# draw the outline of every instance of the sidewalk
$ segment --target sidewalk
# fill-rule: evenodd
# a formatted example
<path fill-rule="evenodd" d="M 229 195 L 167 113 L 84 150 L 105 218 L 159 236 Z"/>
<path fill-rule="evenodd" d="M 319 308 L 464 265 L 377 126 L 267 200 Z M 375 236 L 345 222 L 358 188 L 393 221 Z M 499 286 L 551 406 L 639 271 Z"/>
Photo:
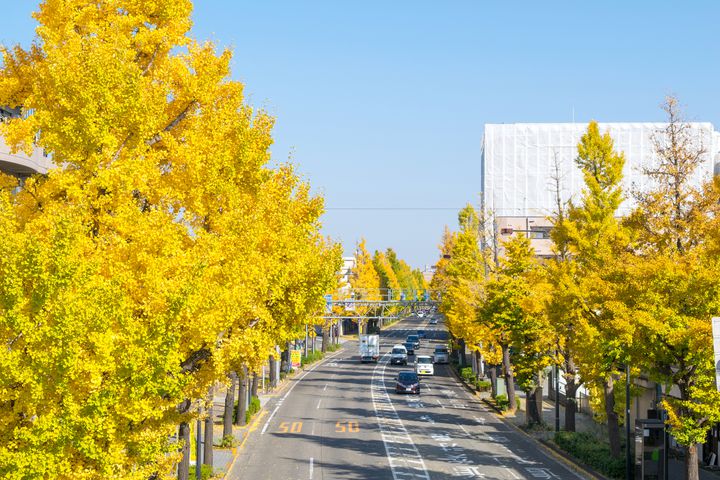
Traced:
<path fill-rule="evenodd" d="M 550 440 L 554 437 L 555 415 L 555 403 L 544 395 L 543 402 L 543 420 L 546 429 L 534 429 L 526 432 L 539 440 Z M 604 426 L 595 422 L 589 414 L 583 413 L 576 413 L 576 431 L 589 433 L 601 440 L 605 441 L 606 435 Z M 516 395 L 522 399 L 520 409 L 513 414 L 504 415 L 505 420 L 523 429 L 527 423 L 525 409 L 526 405 L 524 392 L 516 391 Z M 685 478 L 685 467 L 683 459 L 670 458 L 668 465 L 668 478 L 672 480 L 680 480 Z M 700 467 L 700 480 L 720 480 L 720 470 L 711 471 Z M 565 409 L 561 403 L 560 408 L 560 428 L 563 429 Z"/>

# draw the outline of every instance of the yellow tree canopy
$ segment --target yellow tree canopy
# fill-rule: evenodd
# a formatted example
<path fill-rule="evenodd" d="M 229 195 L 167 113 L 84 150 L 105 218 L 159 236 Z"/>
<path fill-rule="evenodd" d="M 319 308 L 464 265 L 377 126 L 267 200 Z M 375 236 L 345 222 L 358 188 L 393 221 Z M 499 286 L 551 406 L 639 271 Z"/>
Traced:
<path fill-rule="evenodd" d="M 18 192 L 3 180 L 0 195 L 0 339 L 7 350 L 0 359 L 0 474 L 3 478 L 142 479 L 170 472 L 178 446 L 169 443 L 178 423 L 192 415 L 191 402 L 205 396 L 210 385 L 225 377 L 226 370 L 241 363 L 257 366 L 274 344 L 290 337 L 322 307 L 322 293 L 332 288 L 341 252 L 318 234 L 322 200 L 314 197 L 289 167 L 269 169 L 272 118 L 244 104 L 242 84 L 229 80 L 230 52 L 216 53 L 213 44 L 199 44 L 189 37 L 191 2 L 182 0 L 172 2 L 45 0 L 36 14 L 38 38 L 30 50 L 4 48 L 0 82 L 0 105 L 20 106 L 33 114 L 0 124 L 0 131 L 15 148 L 43 147 L 59 167 L 44 177 L 30 178 Z"/>

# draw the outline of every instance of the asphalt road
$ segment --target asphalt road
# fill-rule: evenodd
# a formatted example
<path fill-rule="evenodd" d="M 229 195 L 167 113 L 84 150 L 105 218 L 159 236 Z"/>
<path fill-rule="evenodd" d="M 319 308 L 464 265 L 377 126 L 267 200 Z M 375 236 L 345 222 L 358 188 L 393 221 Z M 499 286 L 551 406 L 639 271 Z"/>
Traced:
<path fill-rule="evenodd" d="M 408 367 L 390 366 L 388 353 L 394 344 L 403 342 L 408 334 L 424 329 L 428 333 L 418 353 L 431 355 L 435 345 L 448 341 L 444 325 L 429 325 L 427 320 L 411 316 L 381 334 L 381 360 L 376 364 L 360 364 L 357 342 L 347 342 L 342 350 L 293 380 L 290 386 L 267 404 L 268 413 L 245 443 L 227 477 L 234 480 L 243 479 L 359 479 L 380 480 L 474 478 L 511 480 L 528 479 L 584 479 L 536 447 L 533 442 L 503 423 L 454 379 L 447 365 L 435 365 L 435 376 L 422 378 L 420 395 L 400 395 L 393 392 L 397 371 Z"/>

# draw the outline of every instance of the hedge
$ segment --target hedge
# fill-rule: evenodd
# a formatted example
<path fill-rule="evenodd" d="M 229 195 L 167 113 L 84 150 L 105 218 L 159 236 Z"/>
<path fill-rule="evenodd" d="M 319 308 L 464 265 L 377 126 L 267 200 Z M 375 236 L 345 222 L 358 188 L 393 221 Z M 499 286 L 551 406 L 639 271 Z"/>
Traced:
<path fill-rule="evenodd" d="M 613 458 L 610 452 L 609 444 L 588 433 L 582 432 L 571 432 L 564 431 L 555 433 L 554 441 L 560 448 L 577 459 L 607 476 L 618 479 L 625 479 L 625 462 L 624 457 L 619 459 Z"/>

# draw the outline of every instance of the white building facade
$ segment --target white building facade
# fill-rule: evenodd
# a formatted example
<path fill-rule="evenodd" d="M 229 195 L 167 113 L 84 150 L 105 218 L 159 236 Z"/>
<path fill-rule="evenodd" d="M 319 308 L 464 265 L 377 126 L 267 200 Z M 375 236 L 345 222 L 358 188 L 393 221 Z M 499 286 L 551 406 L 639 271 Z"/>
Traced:
<path fill-rule="evenodd" d="M 41 148 L 35 147 L 31 155 L 29 156 L 23 152 L 12 152 L 9 146 L 5 142 L 1 135 L 0 137 L 0 171 L 22 179 L 37 173 L 44 174 L 53 166 L 51 159 Z M 6 107 L 0 107 L 0 123 L 6 119 L 21 116 L 19 109 L 10 109 Z"/>
<path fill-rule="evenodd" d="M 517 123 L 513 124 L 486 124 L 482 146 L 481 167 L 481 196 L 483 209 L 494 212 L 501 237 L 518 230 L 527 231 L 539 256 L 551 255 L 549 237 L 550 223 L 547 219 L 555 211 L 555 164 L 558 166 L 562 200 L 578 199 L 584 184 L 581 171 L 575 164 L 578 143 L 587 129 L 587 124 L 573 123 Z M 654 139 L 662 140 L 666 123 L 599 123 L 600 133 L 608 132 L 613 139 L 615 151 L 624 153 L 626 159 L 623 184 L 626 197 L 618 212 L 621 216 L 629 213 L 634 206 L 631 191 L 648 189 L 650 179 L 643 173 L 644 169 L 657 164 Z M 689 131 L 694 143 L 704 149 L 703 161 L 692 179 L 698 185 L 712 177 L 720 152 L 720 136 L 711 123 L 689 123 Z"/>

